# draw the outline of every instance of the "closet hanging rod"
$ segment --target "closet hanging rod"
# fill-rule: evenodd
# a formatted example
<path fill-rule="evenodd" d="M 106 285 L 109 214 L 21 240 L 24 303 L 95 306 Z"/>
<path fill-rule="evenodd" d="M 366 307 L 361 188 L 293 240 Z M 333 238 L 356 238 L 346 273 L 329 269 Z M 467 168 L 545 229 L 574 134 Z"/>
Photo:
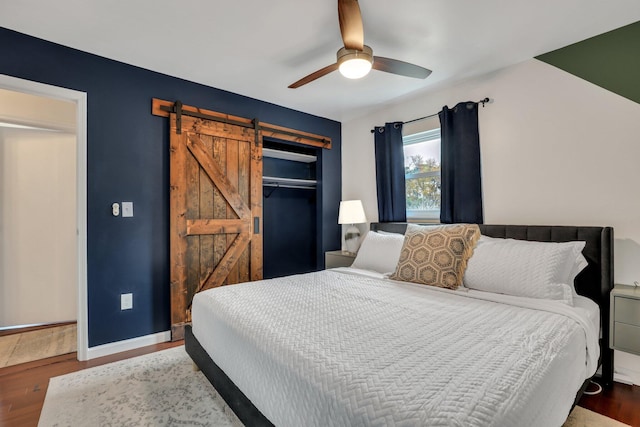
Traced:
<path fill-rule="evenodd" d="M 263 186 L 270 187 L 282 188 L 301 189 L 315 189 L 316 187 L 315 185 L 311 186 L 295 185 L 288 184 L 268 183 L 264 183 Z"/>
<path fill-rule="evenodd" d="M 402 122 L 403 125 L 406 124 L 414 122 L 423 120 L 437 116 L 438 116 L 439 113 L 435 113 L 433 114 L 418 118 Z M 485 104 L 491 102 L 490 98 L 486 97 L 485 98 L 481 100 L 476 102 L 478 104 L 482 104 L 483 108 L 484 108 Z M 375 129 L 371 129 L 371 133 L 375 133 Z"/>
<path fill-rule="evenodd" d="M 311 186 L 307 186 L 290 184 L 268 183 L 263 183 L 263 187 L 272 187 L 272 190 L 267 193 L 263 193 L 264 198 L 268 199 L 277 189 L 282 188 L 295 189 L 316 190 L 316 185 Z"/>

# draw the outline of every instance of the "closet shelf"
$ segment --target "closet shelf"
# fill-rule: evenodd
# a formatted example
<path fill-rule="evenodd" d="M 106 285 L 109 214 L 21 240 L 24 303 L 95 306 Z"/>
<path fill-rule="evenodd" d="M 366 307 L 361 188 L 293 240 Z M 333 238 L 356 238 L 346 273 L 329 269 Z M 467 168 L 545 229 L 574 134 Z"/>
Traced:
<path fill-rule="evenodd" d="M 291 178 L 277 177 L 263 176 L 263 186 L 290 188 L 315 189 L 317 182 L 316 180 L 301 179 Z"/>
<path fill-rule="evenodd" d="M 263 148 L 263 157 L 275 158 L 285 160 L 296 161 L 306 163 L 311 163 L 317 160 L 317 156 L 292 152 L 266 148 Z"/>

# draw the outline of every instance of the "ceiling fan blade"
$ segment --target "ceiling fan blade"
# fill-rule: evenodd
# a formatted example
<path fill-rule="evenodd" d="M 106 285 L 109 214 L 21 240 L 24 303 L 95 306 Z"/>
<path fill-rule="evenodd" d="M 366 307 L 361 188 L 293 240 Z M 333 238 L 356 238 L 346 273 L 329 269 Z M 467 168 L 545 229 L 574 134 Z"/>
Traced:
<path fill-rule="evenodd" d="M 381 71 L 403 76 L 423 79 L 429 76 L 432 72 L 431 70 L 409 63 L 389 58 L 374 56 L 374 61 L 371 68 Z"/>
<path fill-rule="evenodd" d="M 311 82 L 332 72 L 338 69 L 338 65 L 339 64 L 335 63 L 314 72 L 306 76 L 292 84 L 287 87 L 294 89 L 304 85 Z"/>
<path fill-rule="evenodd" d="M 362 18 L 360 8 L 357 0 L 338 0 L 339 23 L 343 41 L 345 48 L 352 49 L 363 50 L 364 40 L 364 36 Z"/>

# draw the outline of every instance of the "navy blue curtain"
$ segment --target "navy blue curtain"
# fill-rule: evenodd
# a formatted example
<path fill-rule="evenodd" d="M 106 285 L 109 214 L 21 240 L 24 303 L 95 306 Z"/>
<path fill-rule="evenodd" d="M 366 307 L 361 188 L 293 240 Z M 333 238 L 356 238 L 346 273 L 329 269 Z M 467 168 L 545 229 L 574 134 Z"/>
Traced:
<path fill-rule="evenodd" d="M 441 223 L 470 223 L 483 224 L 483 216 L 480 147 L 478 121 L 478 102 L 463 102 L 450 109 L 445 105 L 439 115 L 441 126 L 441 210 L 440 219 Z"/>
<path fill-rule="evenodd" d="M 402 122 L 386 123 L 384 127 L 374 127 L 375 139 L 376 176 L 379 220 L 381 222 L 406 221 L 406 205 L 404 157 L 402 135 Z"/>

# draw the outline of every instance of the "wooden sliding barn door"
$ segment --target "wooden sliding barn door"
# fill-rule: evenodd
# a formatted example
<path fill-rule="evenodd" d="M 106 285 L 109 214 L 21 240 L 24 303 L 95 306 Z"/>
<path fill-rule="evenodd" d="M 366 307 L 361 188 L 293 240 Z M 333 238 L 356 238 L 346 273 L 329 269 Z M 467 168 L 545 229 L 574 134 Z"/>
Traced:
<path fill-rule="evenodd" d="M 181 132 L 177 131 L 175 114 L 170 114 L 170 216 L 171 308 L 172 340 L 182 339 L 184 335 L 184 325 L 191 321 L 191 302 L 195 293 L 210 288 L 262 278 L 262 137 L 259 132 L 252 128 L 186 116 L 180 116 Z"/>

